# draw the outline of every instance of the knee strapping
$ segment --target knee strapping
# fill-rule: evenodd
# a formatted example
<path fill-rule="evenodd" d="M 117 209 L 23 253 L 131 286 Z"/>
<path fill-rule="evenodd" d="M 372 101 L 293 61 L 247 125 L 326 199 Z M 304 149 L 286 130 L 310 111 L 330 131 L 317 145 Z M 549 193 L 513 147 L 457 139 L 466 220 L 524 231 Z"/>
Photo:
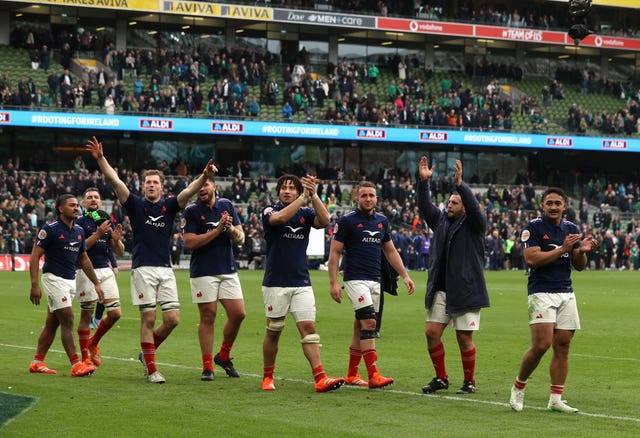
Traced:
<path fill-rule="evenodd" d="M 166 302 L 160 302 L 160 307 L 162 311 L 163 312 L 175 310 L 177 310 L 181 307 L 178 301 L 168 301 Z"/>
<path fill-rule="evenodd" d="M 319 344 L 320 342 L 320 337 L 319 335 L 314 333 L 315 334 L 309 334 L 304 337 L 300 340 L 301 344 Z"/>
<path fill-rule="evenodd" d="M 284 319 L 280 320 L 274 320 L 268 319 L 267 328 L 267 330 L 278 332 L 282 331 L 285 326 L 285 321 Z"/>
<path fill-rule="evenodd" d="M 93 312 L 95 309 L 95 302 L 83 302 L 85 303 L 80 303 L 80 306 L 81 310 L 84 310 Z"/>
<path fill-rule="evenodd" d="M 151 311 L 155 311 L 156 307 L 156 305 L 154 304 L 144 304 L 139 306 L 139 311 L 142 313 L 150 312 Z"/>
<path fill-rule="evenodd" d="M 375 319 L 376 317 L 375 310 L 372 304 L 359 309 L 355 310 L 355 318 L 358 320 Z"/>
<path fill-rule="evenodd" d="M 360 340 L 373 339 L 375 339 L 376 335 L 374 330 L 361 330 L 360 335 Z"/>
<path fill-rule="evenodd" d="M 109 312 L 114 311 L 121 307 L 121 303 L 119 301 L 115 301 L 104 305 L 106 311 Z"/>

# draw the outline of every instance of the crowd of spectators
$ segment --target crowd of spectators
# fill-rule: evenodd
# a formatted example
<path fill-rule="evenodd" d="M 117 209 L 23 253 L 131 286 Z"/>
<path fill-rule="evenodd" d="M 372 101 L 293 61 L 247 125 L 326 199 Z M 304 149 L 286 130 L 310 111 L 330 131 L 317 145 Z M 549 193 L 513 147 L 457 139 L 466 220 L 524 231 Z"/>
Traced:
<path fill-rule="evenodd" d="M 69 170 L 58 174 L 34 170 L 31 162 L 23 162 L 18 158 L 7 160 L 0 165 L 0 232 L 5 237 L 0 240 L 0 253 L 26 254 L 31 251 L 37 231 L 43 224 L 56 220 L 52 202 L 59 194 L 72 193 L 80 196 L 87 187 L 97 187 L 113 220 L 123 224 L 125 249 L 131 251 L 131 225 L 124 209 L 113 196 L 111 188 L 99 172 L 88 169 L 82 157 L 78 156 Z M 638 269 L 638 245 L 640 241 L 640 224 L 635 215 L 626 215 L 623 222 L 620 214 L 636 212 L 640 194 L 640 186 L 633 179 L 612 183 L 604 175 L 593 175 L 582 187 L 582 200 L 570 202 L 566 217 L 579 225 L 584 233 L 596 235 L 603 243 L 589 259 L 591 269 Z M 523 225 L 538 215 L 539 196 L 536 192 L 535 175 L 519 174 L 515 184 L 497 186 L 492 183 L 475 191 L 487 217 L 486 244 L 486 268 L 494 270 L 507 269 L 524 269 L 519 238 Z M 422 271 L 427 266 L 431 234 L 420 217 L 415 198 L 415 178 L 408 174 L 397 174 L 393 169 L 383 168 L 377 175 L 360 176 L 376 182 L 380 201 L 378 210 L 387 216 L 392 227 L 392 238 L 407 268 Z M 260 215 L 262 210 L 277 199 L 273 190 L 274 183 L 264 175 L 254 178 L 250 176 L 247 163 L 239 162 L 229 170 L 237 172 L 233 178 L 220 183 L 218 195 L 234 201 L 247 237 L 245 244 L 235 250 L 244 267 L 261 267 L 264 260 L 265 243 Z M 357 182 L 342 180 L 343 174 L 339 169 L 316 169 L 310 166 L 302 168 L 279 168 L 280 172 L 306 172 L 319 170 L 326 178 L 318 187 L 318 194 L 328 207 L 333 224 L 339 216 L 354 208 Z M 171 163 L 161 162 L 154 165 L 164 170 L 166 177 L 166 195 L 179 193 L 191 181 L 185 170 L 186 164 L 176 159 Z M 452 189 L 452 180 L 447 176 L 432 178 L 431 187 L 434 199 L 443 209 Z M 121 159 L 114 167 L 132 192 L 139 193 L 141 186 L 141 169 L 131 171 Z M 325 234 L 327 248 L 330 243 L 332 229 L 330 225 Z M 179 232 L 179 217 L 173 227 Z"/>
<path fill-rule="evenodd" d="M 540 102 L 533 96 L 522 94 L 516 104 L 502 92 L 498 77 L 518 82 L 524 74 L 520 65 L 491 62 L 487 59 L 467 64 L 465 70 L 467 77 L 483 77 L 487 82 L 486 86 L 470 86 L 471 80 L 435 76 L 431 66 L 422 66 L 415 55 L 382 57 L 374 63 L 358 63 L 345 60 L 327 65 L 326 72 L 314 73 L 307 62 L 309 57 L 304 46 L 296 53 L 282 52 L 277 56 L 267 51 L 251 49 L 221 49 L 215 51 L 203 43 L 194 48 L 177 46 L 172 50 L 158 48 L 147 50 L 115 50 L 112 43 L 105 42 L 101 51 L 108 69 L 85 69 L 77 78 L 67 69 L 60 71 L 50 70 L 45 88 L 28 77 L 14 81 L 5 74 L 0 75 L 1 104 L 7 106 L 38 108 L 48 105 L 66 111 L 95 106 L 107 113 L 175 114 L 190 117 L 196 116 L 246 118 L 259 117 L 263 106 L 282 106 L 282 120 L 289 121 L 298 113 L 297 121 L 384 126 L 406 125 L 455 129 L 511 131 L 513 112 L 530 117 L 532 133 L 544 133 L 548 122 L 545 109 L 564 97 L 564 83 L 578 84 L 584 93 L 596 93 L 627 97 L 625 106 L 613 114 L 573 105 L 569 110 L 566 126 L 570 133 L 586 134 L 588 129 L 597 129 L 604 134 L 633 134 L 640 130 L 638 96 L 640 89 L 631 81 L 613 81 L 604 76 L 597 78 L 592 69 L 558 68 L 553 79 L 542 89 Z M 84 33 L 74 39 L 65 31 L 54 39 L 45 32 L 16 32 L 12 38 L 38 56 L 32 56 L 32 67 L 48 70 L 50 54 L 49 45 L 91 48 L 96 44 L 82 41 Z M 376 86 L 381 69 L 393 73 L 386 95 Z M 276 61 L 282 63 L 282 74 L 275 77 L 269 67 Z M 259 87 L 259 97 L 249 98 L 249 87 Z M 479 8 L 479 16 L 491 16 L 490 9 Z"/>

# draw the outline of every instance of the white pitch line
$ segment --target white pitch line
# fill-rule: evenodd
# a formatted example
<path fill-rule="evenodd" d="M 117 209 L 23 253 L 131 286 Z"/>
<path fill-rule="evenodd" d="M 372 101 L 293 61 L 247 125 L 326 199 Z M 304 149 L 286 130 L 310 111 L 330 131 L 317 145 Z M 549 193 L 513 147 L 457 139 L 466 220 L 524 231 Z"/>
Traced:
<path fill-rule="evenodd" d="M 31 403 L 23 409 L 20 412 L 3 423 L 0 424 L 0 429 L 6 426 L 22 415 L 29 411 L 35 404 L 39 399 L 36 397 L 27 396 L 21 395 L 22 397 L 26 397 L 31 398 Z M 9 393 L 5 392 L 0 393 L 5 394 L 13 396 L 14 394 Z"/>
<path fill-rule="evenodd" d="M 584 354 L 571 353 L 572 358 L 573 357 L 578 356 L 576 357 L 581 357 L 597 359 L 611 360 L 624 361 L 629 361 L 640 362 L 640 358 L 615 357 L 605 356 L 594 355 Z"/>
<path fill-rule="evenodd" d="M 497 406 L 511 409 L 508 403 L 486 400 L 482 400 L 477 398 L 452 396 L 435 394 L 431 395 L 422 394 L 422 393 L 385 388 L 383 391 L 395 394 L 422 397 L 437 399 Z M 613 420 L 640 423 L 640 418 L 585 412 L 579 411 L 576 415 Z M 157 362 L 157 365 L 179 369 L 200 370 L 200 367 L 169 363 Z M 107 359 L 125 362 L 139 362 L 138 358 L 125 358 L 101 355 L 102 359 Z M 309 384 L 313 384 L 313 382 L 306 380 L 281 377 L 277 376 L 275 380 Z M 22 346 L 0 343 L 0 347 L 33 350 L 33 347 Z M 251 373 L 241 373 L 244 376 L 261 379 L 263 376 Z M 547 411 L 544 407 L 527 406 L 526 409 L 530 410 Z M 369 390 L 365 388 L 345 386 L 342 387 L 351 390 Z M 66 354 L 63 350 L 49 349 L 50 352 L 62 354 Z M 567 416 L 572 414 L 563 414 Z"/>

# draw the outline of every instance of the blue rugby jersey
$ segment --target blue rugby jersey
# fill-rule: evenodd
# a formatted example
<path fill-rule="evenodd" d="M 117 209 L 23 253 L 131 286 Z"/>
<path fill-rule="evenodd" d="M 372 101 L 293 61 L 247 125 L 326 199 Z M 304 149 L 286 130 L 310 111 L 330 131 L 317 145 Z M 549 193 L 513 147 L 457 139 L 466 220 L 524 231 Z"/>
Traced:
<path fill-rule="evenodd" d="M 263 211 L 262 218 L 267 244 L 267 254 L 265 274 L 262 285 L 269 287 L 298 287 L 311 285 L 308 271 L 306 250 L 308 245 L 310 230 L 314 222 L 316 214 L 312 208 L 302 207 L 296 213 L 287 223 L 281 226 L 272 226 L 268 223 L 270 215 L 284 208 L 281 203 L 266 207 Z"/>
<path fill-rule="evenodd" d="M 108 253 L 109 247 L 109 241 L 111 238 L 111 233 L 107 232 L 93 244 L 94 245 L 87 249 L 87 253 L 93 265 L 94 269 L 101 268 L 108 268 L 110 265 L 110 261 Z M 91 217 L 81 216 L 75 220 L 75 224 L 83 228 L 87 239 L 95 233 L 98 227 Z M 112 230 L 114 226 L 113 223 L 111 223 Z"/>
<path fill-rule="evenodd" d="M 380 281 L 381 251 L 382 244 L 391 240 L 388 219 L 382 214 L 375 212 L 370 215 L 358 209 L 340 217 L 335 226 L 333 239 L 343 243 L 345 248 L 344 281 L 357 280 L 363 280 Z"/>
<path fill-rule="evenodd" d="M 190 277 L 192 278 L 232 273 L 238 271 L 233 254 L 233 245 L 228 234 L 224 233 L 205 245 L 192 251 L 190 263 Z M 231 202 L 223 197 L 215 200 L 212 209 L 198 201 L 190 205 L 185 209 L 184 216 L 185 222 L 184 233 L 203 234 L 218 227 L 223 212 L 227 212 L 233 219 L 233 226 L 240 225 L 240 220 Z"/>
<path fill-rule="evenodd" d="M 570 276 L 571 270 L 571 253 L 565 253 L 553 262 L 547 265 L 531 269 L 528 279 L 528 295 L 543 292 L 573 292 L 572 284 Z M 535 219 L 525 226 L 521 234 L 522 248 L 540 247 L 543 252 L 550 251 L 562 245 L 566 236 L 570 234 L 580 234 L 580 230 L 574 223 L 564 220 L 557 226 L 543 217 Z M 573 249 L 577 248 L 581 245 L 577 243 Z"/>
<path fill-rule="evenodd" d="M 131 194 L 123 205 L 131 221 L 133 233 L 132 268 L 145 266 L 171 267 L 169 246 L 172 233 L 175 216 L 181 210 L 176 197 L 162 198 L 154 204 L 143 197 Z"/>
<path fill-rule="evenodd" d="M 86 251 L 84 230 L 79 226 L 74 223 L 71 228 L 69 227 L 59 220 L 44 225 L 37 235 L 37 245 L 45 250 L 43 272 L 53 274 L 62 278 L 73 280 L 76 276 L 76 270 L 78 258 L 80 254 Z"/>

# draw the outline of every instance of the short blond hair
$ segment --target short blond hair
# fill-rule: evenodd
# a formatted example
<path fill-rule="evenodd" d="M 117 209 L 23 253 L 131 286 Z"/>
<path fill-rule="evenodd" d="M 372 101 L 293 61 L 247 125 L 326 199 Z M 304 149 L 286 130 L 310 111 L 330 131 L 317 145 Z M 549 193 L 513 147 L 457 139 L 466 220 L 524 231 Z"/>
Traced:
<path fill-rule="evenodd" d="M 147 176 L 154 175 L 155 175 L 159 176 L 161 184 L 164 184 L 165 177 L 163 172 L 159 170 L 155 169 L 148 169 L 143 172 L 142 177 L 143 181 L 145 181 Z"/>

